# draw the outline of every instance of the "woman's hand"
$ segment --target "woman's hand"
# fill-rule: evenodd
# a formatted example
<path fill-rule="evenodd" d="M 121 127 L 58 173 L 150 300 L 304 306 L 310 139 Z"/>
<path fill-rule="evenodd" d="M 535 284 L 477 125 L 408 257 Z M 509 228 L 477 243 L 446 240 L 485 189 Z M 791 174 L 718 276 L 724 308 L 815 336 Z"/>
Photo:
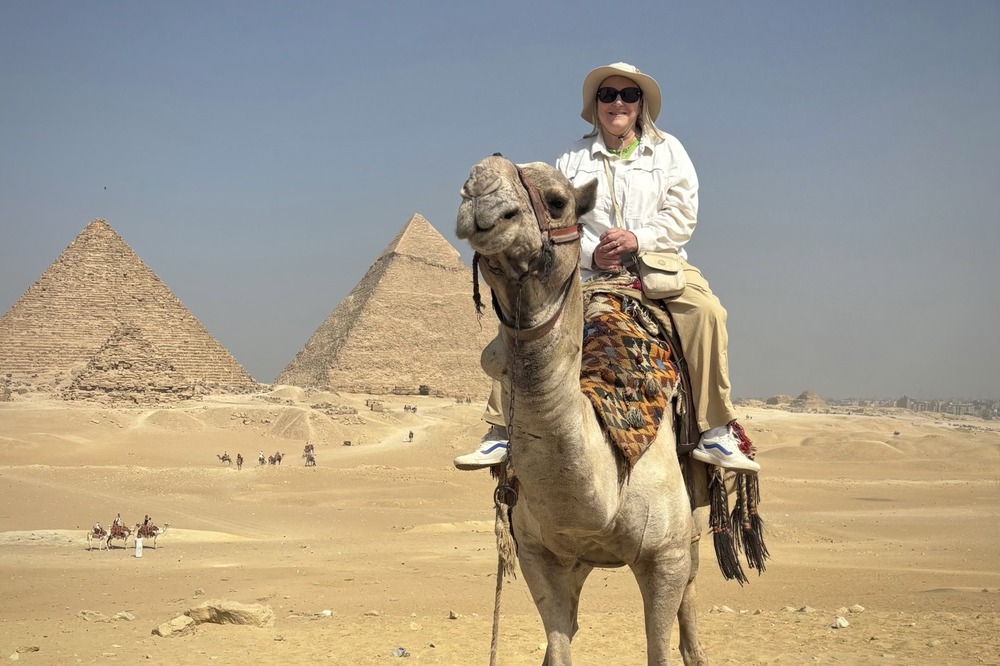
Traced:
<path fill-rule="evenodd" d="M 638 243 L 634 234 L 630 231 L 615 227 L 607 230 L 602 235 L 593 256 L 593 264 L 602 270 L 619 270 L 622 266 L 622 255 L 629 255 L 638 251 Z"/>

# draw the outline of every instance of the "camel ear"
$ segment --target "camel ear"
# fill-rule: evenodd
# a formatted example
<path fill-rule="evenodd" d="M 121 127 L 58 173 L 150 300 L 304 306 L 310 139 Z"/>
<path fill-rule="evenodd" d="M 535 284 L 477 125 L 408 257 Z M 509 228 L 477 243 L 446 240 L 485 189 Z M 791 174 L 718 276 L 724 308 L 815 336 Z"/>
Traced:
<path fill-rule="evenodd" d="M 596 200 L 596 191 L 598 181 L 595 179 L 577 188 L 574 189 L 576 204 L 576 216 L 578 220 L 585 214 L 589 212 L 594 208 Z"/>

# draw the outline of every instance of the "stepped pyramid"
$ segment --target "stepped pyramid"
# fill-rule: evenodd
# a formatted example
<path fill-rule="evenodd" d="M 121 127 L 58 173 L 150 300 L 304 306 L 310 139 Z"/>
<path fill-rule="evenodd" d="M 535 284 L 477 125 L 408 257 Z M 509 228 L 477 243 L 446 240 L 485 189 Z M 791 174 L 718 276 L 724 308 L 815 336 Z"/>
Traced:
<path fill-rule="evenodd" d="M 115 330 L 111 337 L 91 359 L 83 371 L 76 376 L 71 385 L 63 394 L 67 399 L 109 398 L 113 402 L 143 403 L 171 401 L 194 397 L 195 388 L 164 356 L 157 347 L 147 340 L 137 325 L 124 324 Z"/>
<path fill-rule="evenodd" d="M 210 383 L 233 388 L 247 388 L 256 384 L 253 379 L 183 305 L 106 221 L 98 219 L 90 223 L 0 320 L 0 379 L 33 386 L 40 390 L 65 389 L 93 360 L 97 365 L 88 369 L 92 380 L 102 361 L 94 356 L 107 347 L 122 347 L 113 340 L 123 336 L 141 339 L 154 349 L 158 359 L 136 359 L 135 372 L 150 372 L 144 383 L 152 388 L 165 382 L 181 391 L 185 384 Z M 105 379 L 92 386 L 106 385 L 111 375 L 105 374 Z M 131 377 L 132 384 L 144 382 L 142 378 Z M 175 373 L 168 377 L 161 372 Z"/>
<path fill-rule="evenodd" d="M 491 316 L 479 322 L 472 301 L 472 274 L 455 249 L 421 216 L 415 214 L 383 251 L 348 296 L 332 312 L 278 377 L 276 383 L 375 394 L 415 394 L 424 385 L 431 394 L 485 399 L 491 383 L 479 365 L 482 349 L 497 333 L 497 321 Z"/>

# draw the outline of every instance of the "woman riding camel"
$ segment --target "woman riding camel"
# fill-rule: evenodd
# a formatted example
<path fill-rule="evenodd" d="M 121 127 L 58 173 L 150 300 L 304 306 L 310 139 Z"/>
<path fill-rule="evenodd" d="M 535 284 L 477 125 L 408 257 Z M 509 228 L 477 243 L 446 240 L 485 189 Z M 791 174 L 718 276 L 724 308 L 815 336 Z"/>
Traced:
<path fill-rule="evenodd" d="M 576 187 L 597 180 L 597 201 L 594 210 L 579 219 L 583 226 L 580 263 L 581 279 L 588 280 L 602 273 L 635 270 L 635 255 L 645 251 L 676 252 L 681 259 L 687 284 L 682 294 L 662 302 L 670 312 L 686 358 L 701 438 L 691 455 L 699 461 L 755 475 L 761 467 L 740 451 L 739 440 L 731 426 L 737 418 L 729 396 L 727 313 L 698 269 L 687 262 L 685 248 L 697 223 L 698 181 L 694 166 L 680 142 L 654 125 L 662 106 L 658 82 L 625 62 L 592 69 L 584 80 L 582 118 L 594 127 L 557 159 L 555 167 Z M 507 435 L 501 411 L 499 383 L 495 382 L 484 418 L 492 427 L 475 452 L 456 457 L 454 464 L 460 469 L 476 469 L 501 463 L 507 453 Z"/>

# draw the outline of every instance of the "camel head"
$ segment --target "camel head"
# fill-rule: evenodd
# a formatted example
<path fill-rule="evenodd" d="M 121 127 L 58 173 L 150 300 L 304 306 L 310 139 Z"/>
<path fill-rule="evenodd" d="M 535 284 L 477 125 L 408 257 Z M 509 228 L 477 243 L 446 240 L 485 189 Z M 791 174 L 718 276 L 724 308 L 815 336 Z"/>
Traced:
<path fill-rule="evenodd" d="M 505 318 L 513 321 L 516 305 L 527 293 L 527 302 L 534 304 L 535 315 L 521 311 L 518 316 L 528 316 L 520 323 L 530 326 L 532 317 L 542 313 L 552 301 L 551 295 L 560 291 L 576 272 L 579 260 L 579 217 L 591 210 L 595 204 L 596 180 L 576 189 L 555 168 L 543 163 L 531 163 L 517 166 L 499 155 L 483 159 L 473 166 L 469 177 L 462 188 L 456 231 L 458 238 L 467 240 L 478 256 L 477 262 L 487 284 L 491 287 Z"/>

